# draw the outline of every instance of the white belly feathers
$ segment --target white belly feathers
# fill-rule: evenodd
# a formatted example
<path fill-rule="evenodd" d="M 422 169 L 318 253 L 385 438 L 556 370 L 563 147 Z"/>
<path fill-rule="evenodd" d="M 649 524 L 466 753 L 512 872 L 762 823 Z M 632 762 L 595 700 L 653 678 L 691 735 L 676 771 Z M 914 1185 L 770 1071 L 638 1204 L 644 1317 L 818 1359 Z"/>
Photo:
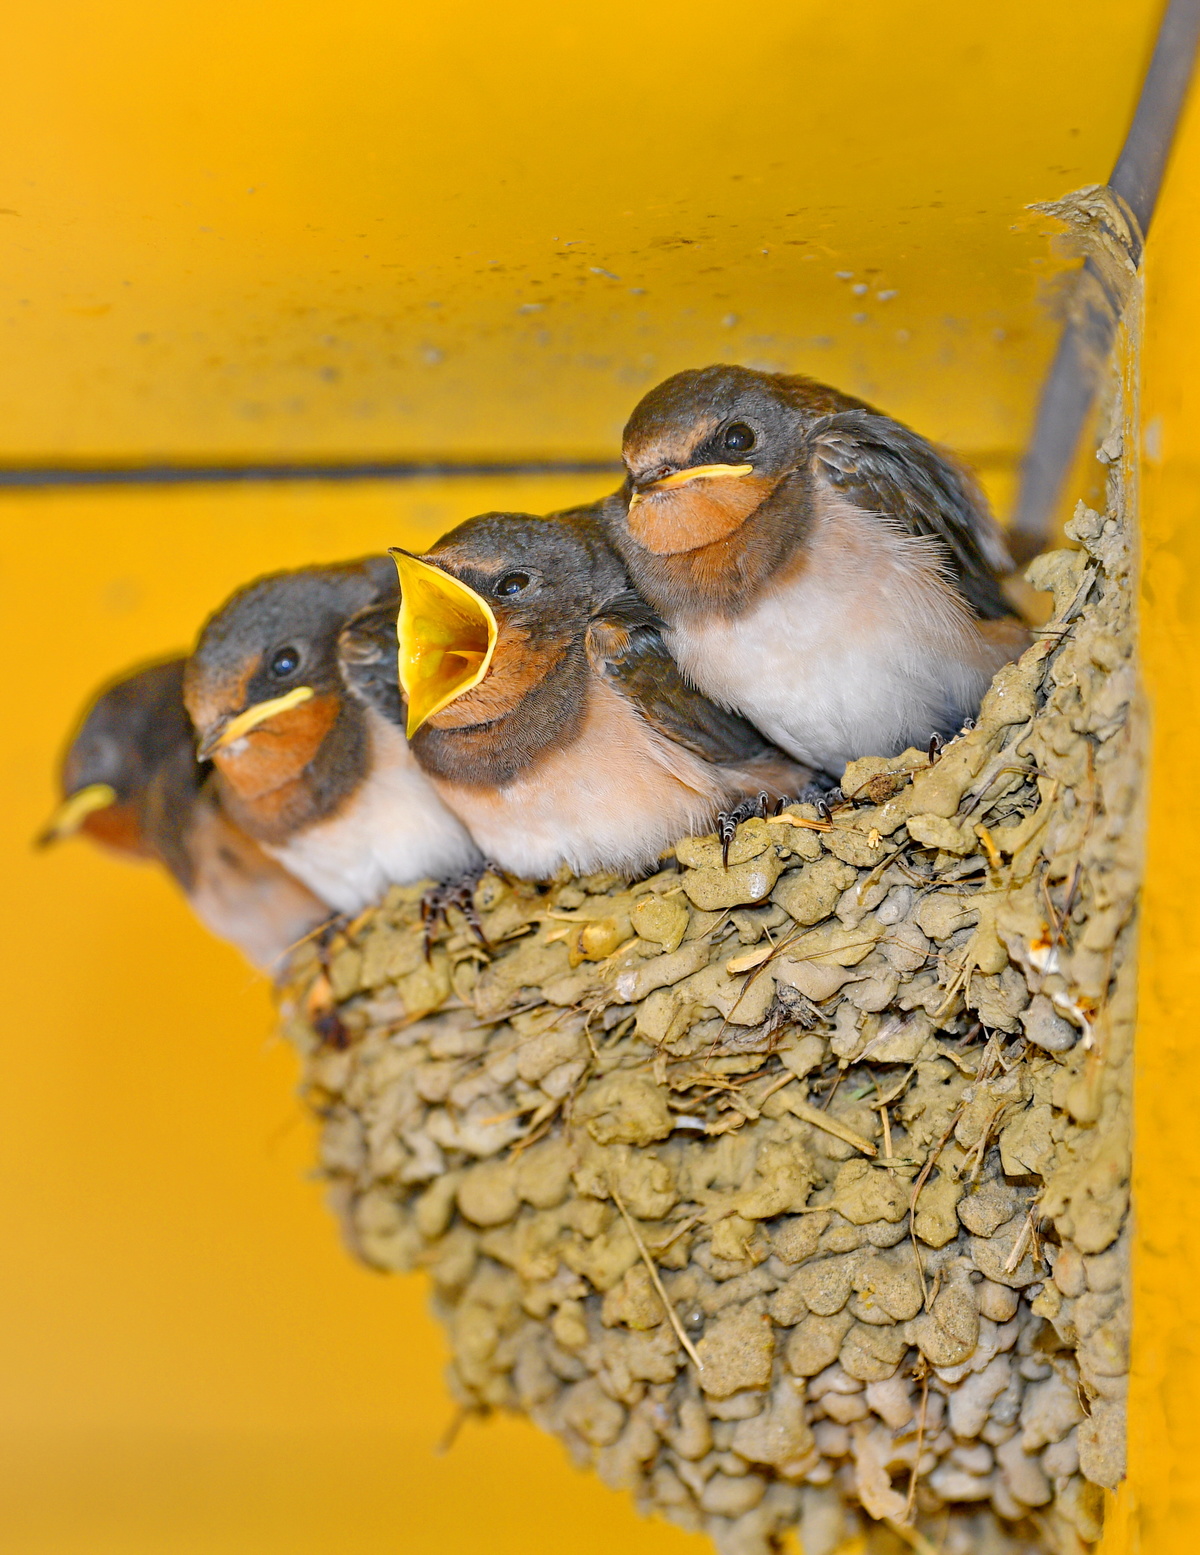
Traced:
<path fill-rule="evenodd" d="M 632 873 L 653 865 L 661 852 L 682 836 L 710 830 L 716 813 L 729 798 L 737 775 L 732 773 L 727 787 L 720 772 L 658 735 L 613 691 L 598 683 L 592 690 L 586 724 L 567 753 L 544 753 L 533 767 L 499 789 L 477 789 L 450 783 L 454 804 L 488 858 L 522 878 L 548 879 L 564 861 L 578 874 L 623 867 Z"/>
<path fill-rule="evenodd" d="M 372 712 L 367 713 L 374 753 L 370 776 L 355 794 L 348 814 L 337 813 L 298 832 L 284 844 L 266 849 L 314 893 L 339 911 L 352 915 L 380 899 L 390 885 L 428 878 L 443 879 L 459 874 L 480 861 L 480 855 L 462 824 L 446 809 L 413 757 L 401 732 Z"/>
<path fill-rule="evenodd" d="M 830 501 L 810 545 L 790 577 L 774 581 L 761 601 L 736 617 L 676 617 L 667 638 L 684 674 L 708 697 L 743 714 L 792 756 L 837 776 L 848 761 L 864 754 L 893 754 L 957 723 L 977 704 L 999 662 L 984 646 L 967 610 L 938 573 L 929 542 L 897 533 L 880 545 L 881 518 Z"/>

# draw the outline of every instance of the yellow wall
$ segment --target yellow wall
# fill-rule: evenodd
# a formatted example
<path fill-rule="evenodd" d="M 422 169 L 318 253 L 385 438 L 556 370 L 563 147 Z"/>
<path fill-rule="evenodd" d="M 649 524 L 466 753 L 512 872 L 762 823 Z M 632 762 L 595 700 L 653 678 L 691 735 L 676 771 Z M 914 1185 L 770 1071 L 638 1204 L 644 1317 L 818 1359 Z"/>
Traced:
<path fill-rule="evenodd" d="M 1200 95 L 1194 91 L 1148 249 L 1143 404 L 1141 635 L 1144 670 L 1151 699 L 1153 733 L 1147 868 L 1140 959 L 1135 1130 L 1134 1340 L 1130 1416 L 1130 1480 L 1106 1555 L 1192 1555 L 1200 1526 L 1200 1480 L 1196 1451 L 1196 1402 L 1200 1395 L 1200 1239 L 1197 1235 L 1200 1165 L 1196 1149 L 1196 1097 L 1200 1088 L 1200 991 L 1196 895 L 1200 861 L 1194 776 L 1200 769 L 1200 611 L 1196 583 L 1200 570 L 1200 383 L 1197 376 L 1200 307 L 1195 258 L 1200 241 Z"/>
<path fill-rule="evenodd" d="M 725 355 L 825 373 L 974 453 L 1003 501 L 1054 333 L 1038 295 L 1054 264 L 1022 205 L 1104 176 L 1123 133 L 1159 6 L 1146 0 L 968 9 L 942 0 L 739 9 L 711 0 L 599 7 L 274 3 L 183 8 L 96 1 L 23 7 L 6 19 L 0 76 L 0 282 L 0 460 L 410 453 L 607 454 L 640 387 L 683 363 Z M 516 1422 L 470 1425 L 449 1457 L 431 1455 L 450 1413 L 439 1378 L 443 1349 L 418 1280 L 372 1276 L 346 1259 L 308 1175 L 312 1138 L 293 1097 L 294 1061 L 272 1040 L 268 991 L 195 926 L 165 880 L 73 845 L 36 857 L 27 842 L 49 809 L 58 743 L 90 687 L 131 661 L 184 645 L 221 595 L 260 570 L 425 539 L 482 506 L 553 507 L 598 490 L 596 481 L 528 481 L 0 494 L 0 660 L 7 673 L 0 730 L 3 1056 L 0 1072 L 0 1543 L 21 1555 L 347 1555 L 431 1551 L 696 1551 L 701 1541 L 638 1523 L 625 1501 L 568 1469 L 558 1448 Z M 527 314 L 536 279 L 554 300 Z"/>
<path fill-rule="evenodd" d="M 945 0 L 798 0 L 739 8 L 721 0 L 606 0 L 606 4 L 388 0 L 205 0 L 43 0 L 7 8 L 0 68 L 0 238 L 6 245 L 0 452 L 13 457 L 267 451 L 608 452 L 636 393 L 674 369 L 729 357 L 810 370 L 877 398 L 937 436 L 989 456 L 1018 446 L 1052 331 L 1038 298 L 1047 252 L 1023 205 L 1107 176 L 1134 99 L 1162 0 L 1011 0 L 1000 9 Z"/>

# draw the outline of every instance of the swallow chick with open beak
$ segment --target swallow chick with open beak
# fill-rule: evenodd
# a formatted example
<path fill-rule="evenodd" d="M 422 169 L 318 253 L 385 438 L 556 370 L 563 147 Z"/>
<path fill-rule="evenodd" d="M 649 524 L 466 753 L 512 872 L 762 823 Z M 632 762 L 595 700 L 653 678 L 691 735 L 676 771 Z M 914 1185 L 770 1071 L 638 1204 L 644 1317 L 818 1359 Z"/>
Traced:
<path fill-rule="evenodd" d="M 604 505 L 604 524 L 637 589 L 667 623 L 667 642 L 686 678 L 720 704 L 738 711 L 795 758 L 837 775 L 851 758 L 888 754 L 954 734 L 975 711 L 995 671 L 1027 646 L 1028 636 L 1004 597 L 998 577 L 1012 566 L 982 494 L 962 469 L 925 439 L 865 404 L 810 380 L 723 365 L 679 373 L 652 390 L 636 407 L 624 431 L 625 487 Z"/>
<path fill-rule="evenodd" d="M 199 755 L 214 762 L 226 810 L 260 845 L 321 898 L 343 913 L 353 914 L 381 898 L 389 885 L 460 873 L 479 858 L 466 829 L 444 806 L 410 752 L 402 730 L 367 699 L 350 692 L 339 659 L 339 638 L 350 617 L 371 604 L 396 605 L 396 570 L 386 557 L 270 575 L 237 592 L 206 624 L 187 669 L 184 697 L 200 740 Z"/>
<path fill-rule="evenodd" d="M 565 863 L 578 873 L 611 870 L 631 874 L 653 865 L 663 850 L 686 834 L 711 830 L 715 812 L 762 791 L 779 797 L 796 792 L 808 777 L 740 718 L 717 707 L 685 683 L 664 645 L 656 615 L 629 589 L 623 569 L 593 523 L 494 513 L 471 519 L 440 540 L 423 559 L 395 552 L 403 594 L 398 626 L 400 680 L 406 694 L 411 748 L 447 804 L 463 819 L 482 851 L 500 867 L 525 878 L 546 879 Z"/>
<path fill-rule="evenodd" d="M 130 673 L 101 693 L 90 706 L 67 751 L 61 775 L 62 803 L 39 841 L 45 845 L 78 833 L 129 857 L 157 860 L 182 888 L 194 912 L 211 932 L 237 946 L 260 970 L 277 972 L 289 948 L 329 916 L 329 908 L 269 857 L 225 815 L 208 768 L 197 763 L 193 730 L 183 702 L 184 658 L 179 658 Z"/>

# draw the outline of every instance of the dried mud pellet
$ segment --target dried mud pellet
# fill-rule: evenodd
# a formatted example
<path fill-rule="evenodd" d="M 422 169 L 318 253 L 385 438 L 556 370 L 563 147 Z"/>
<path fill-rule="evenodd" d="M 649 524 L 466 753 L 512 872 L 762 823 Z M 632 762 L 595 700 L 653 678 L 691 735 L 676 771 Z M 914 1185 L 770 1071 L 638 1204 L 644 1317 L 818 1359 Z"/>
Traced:
<path fill-rule="evenodd" d="M 732 864 L 726 869 L 719 862 L 706 867 L 686 870 L 682 881 L 684 891 L 693 905 L 703 911 L 717 911 L 741 905 L 763 902 L 771 892 L 783 869 L 783 861 L 771 847 L 762 854 L 743 863 Z"/>
<path fill-rule="evenodd" d="M 854 1253 L 840 1256 L 821 1258 L 808 1263 L 793 1278 L 793 1282 L 809 1311 L 820 1316 L 829 1316 L 840 1311 L 849 1299 L 858 1262 Z"/>
<path fill-rule="evenodd" d="M 625 1410 L 605 1394 L 596 1380 L 590 1378 L 569 1387 L 563 1407 L 563 1417 L 585 1440 L 596 1446 L 604 1446 L 616 1441 L 625 1423 Z"/>
<path fill-rule="evenodd" d="M 577 1115 L 597 1142 L 601 1144 L 625 1143 L 645 1145 L 668 1136 L 674 1126 L 664 1090 L 649 1076 L 634 1073 L 616 1072 L 599 1081 L 577 1107 Z"/>
<path fill-rule="evenodd" d="M 774 1388 L 768 1407 L 758 1415 L 737 1423 L 731 1437 L 732 1450 L 751 1463 L 772 1465 L 789 1476 L 807 1471 L 814 1448 L 813 1434 L 806 1418 L 803 1395 L 788 1378 L 783 1378 Z"/>
<path fill-rule="evenodd" d="M 470 1222 L 483 1227 L 503 1224 L 515 1216 L 519 1202 L 515 1162 L 505 1161 L 481 1164 L 470 1169 L 462 1177 L 458 1186 L 457 1198 L 459 1207 Z"/>
<path fill-rule="evenodd" d="M 996 1356 L 982 1370 L 966 1376 L 950 1394 L 948 1402 L 950 1427 L 957 1438 L 968 1439 L 977 1438 L 985 1426 L 991 1406 L 1005 1391 L 1012 1379 L 1012 1366 L 1008 1356 Z"/>
<path fill-rule="evenodd" d="M 824 1396 L 821 1402 L 821 1407 L 828 1417 L 839 1423 L 847 1425 L 867 1418 L 870 1412 L 868 1404 L 863 1396 L 831 1393 Z"/>
<path fill-rule="evenodd" d="M 910 1197 L 905 1184 L 899 1178 L 874 1168 L 861 1159 L 852 1159 L 838 1172 L 833 1204 L 837 1211 L 853 1225 L 862 1226 L 882 1220 L 891 1223 L 900 1223 L 908 1211 Z"/>
<path fill-rule="evenodd" d="M 723 1472 L 717 1472 L 708 1481 L 700 1498 L 700 1504 L 705 1511 L 727 1517 L 736 1517 L 754 1508 L 761 1500 L 766 1489 L 766 1480 L 758 1474 L 746 1474 L 736 1477 Z"/>
<path fill-rule="evenodd" d="M 1083 1540 L 1092 1541 L 1098 1540 L 1103 1530 L 1103 1492 L 1100 1486 L 1090 1483 L 1081 1476 L 1075 1475 L 1063 1486 L 1056 1499 L 1056 1509 L 1062 1518 L 1072 1526 Z"/>
<path fill-rule="evenodd" d="M 901 1372 L 893 1373 L 890 1377 L 868 1383 L 865 1394 L 868 1405 L 894 1433 L 900 1431 L 915 1418 L 917 1407 L 916 1391 L 912 1380 Z"/>
<path fill-rule="evenodd" d="M 638 900 L 631 915 L 632 928 L 642 939 L 658 943 L 666 953 L 674 952 L 680 945 L 689 925 L 689 915 L 685 906 L 677 901 L 653 895 L 645 895 Z"/>
<path fill-rule="evenodd" d="M 697 1347 L 702 1367 L 700 1382 L 706 1394 L 721 1398 L 747 1388 L 763 1388 L 770 1382 L 774 1349 L 773 1329 L 761 1298 L 742 1307 L 720 1314 L 706 1329 Z"/>
<path fill-rule="evenodd" d="M 994 1449 L 1000 1472 L 1006 1487 L 1016 1501 L 1027 1507 L 1041 1507 L 1050 1501 L 1052 1492 L 1037 1457 L 1027 1452 L 1017 1435 Z"/>
<path fill-rule="evenodd" d="M 1077 1387 L 1053 1371 L 1045 1381 L 1032 1383 L 1025 1390 L 1019 1417 L 1022 1447 L 1027 1452 L 1035 1452 L 1045 1445 L 1059 1441 L 1084 1418 Z"/>
<path fill-rule="evenodd" d="M 631 1267 L 620 1282 L 606 1293 L 601 1304 L 601 1322 L 610 1327 L 622 1324 L 632 1329 L 643 1330 L 654 1327 L 664 1321 L 666 1313 L 662 1302 L 646 1268 L 640 1263 Z"/>
<path fill-rule="evenodd" d="M 1126 1411 L 1122 1401 L 1093 1400 L 1089 1417 L 1080 1424 L 1077 1431 L 1077 1449 L 1078 1465 L 1089 1482 L 1107 1489 L 1115 1489 L 1126 1473 Z"/>
<path fill-rule="evenodd" d="M 913 1225 L 915 1235 L 933 1248 L 944 1247 L 958 1236 L 959 1226 L 956 1210 L 964 1191 L 964 1184 L 949 1175 L 939 1175 L 936 1179 L 924 1185 L 919 1195 Z"/>
<path fill-rule="evenodd" d="M 1072 1431 L 1059 1442 L 1047 1446 L 1041 1454 L 1041 1462 L 1043 1470 L 1052 1481 L 1059 1478 L 1068 1477 L 1079 1469 L 1079 1452 L 1078 1431 Z"/>
<path fill-rule="evenodd" d="M 786 1363 L 793 1374 L 802 1377 L 812 1376 L 822 1371 L 836 1359 L 843 1339 L 854 1320 L 850 1314 L 842 1312 L 829 1316 L 810 1314 L 804 1317 L 790 1333 L 785 1348 Z"/>
<path fill-rule="evenodd" d="M 975 1287 L 981 1315 L 995 1322 L 1006 1323 L 1014 1316 L 1018 1309 L 1019 1299 L 1015 1291 L 987 1280 L 983 1280 Z"/>
<path fill-rule="evenodd" d="M 777 1222 L 773 1228 L 771 1241 L 772 1251 L 787 1265 L 803 1263 L 812 1256 L 822 1233 L 830 1221 L 826 1212 L 785 1218 Z"/>
<path fill-rule="evenodd" d="M 771 899 L 784 909 L 799 926 L 817 924 L 831 913 L 840 895 L 857 880 L 857 871 L 849 865 L 835 858 L 825 857 L 794 871 L 789 871 L 773 890 Z"/>
<path fill-rule="evenodd" d="M 930 1474 L 927 1481 L 928 1486 L 947 1502 L 966 1502 L 987 1500 L 992 1492 L 992 1485 L 988 1477 L 979 1477 L 950 1462 L 945 1462 L 938 1465 Z"/>
<path fill-rule="evenodd" d="M 1039 993 L 1030 1002 L 1019 1018 L 1028 1040 L 1045 1051 L 1054 1053 L 1069 1051 L 1075 1044 L 1080 1034 L 1077 1028 L 1056 1012 L 1050 998 Z"/>
<path fill-rule="evenodd" d="M 777 1290 L 768 1301 L 767 1308 L 768 1314 L 776 1324 L 784 1328 L 794 1328 L 809 1309 L 799 1282 L 793 1277 Z"/>
<path fill-rule="evenodd" d="M 908 1347 L 906 1338 L 899 1328 L 889 1325 L 876 1325 L 856 1322 L 846 1335 L 839 1352 L 840 1363 L 849 1375 L 865 1383 L 882 1381 L 893 1375 Z"/>
<path fill-rule="evenodd" d="M 861 1260 L 854 1271 L 852 1282 L 858 1297 L 858 1305 L 873 1314 L 863 1320 L 902 1322 L 915 1317 L 923 1305 L 924 1295 L 913 1261 L 906 1251 L 894 1254 L 878 1254 Z"/>
<path fill-rule="evenodd" d="M 968 1281 L 962 1276 L 942 1288 L 934 1301 L 931 1310 L 905 1325 L 905 1333 L 909 1343 L 915 1344 L 933 1367 L 956 1366 L 970 1359 L 978 1338 L 978 1310 L 974 1293 Z"/>
<path fill-rule="evenodd" d="M 966 1229 L 981 1237 L 991 1237 L 1002 1226 L 1011 1219 L 1018 1203 L 1017 1193 L 1001 1182 L 989 1181 L 961 1196 L 956 1206 L 958 1218 Z"/>

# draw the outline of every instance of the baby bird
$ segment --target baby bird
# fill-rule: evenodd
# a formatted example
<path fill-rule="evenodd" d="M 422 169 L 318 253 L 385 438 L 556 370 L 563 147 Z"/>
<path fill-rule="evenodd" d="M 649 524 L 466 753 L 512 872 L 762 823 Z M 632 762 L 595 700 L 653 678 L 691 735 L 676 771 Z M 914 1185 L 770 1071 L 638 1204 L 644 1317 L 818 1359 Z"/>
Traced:
<path fill-rule="evenodd" d="M 395 568 L 385 556 L 337 565 L 268 575 L 237 592 L 206 624 L 186 671 L 184 697 L 200 740 L 200 756 L 215 764 L 225 809 L 260 845 L 323 900 L 349 915 L 380 899 L 390 884 L 459 874 L 479 859 L 465 827 L 446 809 L 411 754 L 401 728 L 347 686 L 338 655 L 339 637 L 349 618 L 372 603 L 397 608 Z"/>
<path fill-rule="evenodd" d="M 132 672 L 100 694 L 92 704 L 65 755 L 61 780 L 63 802 L 39 841 L 46 844 L 79 832 L 125 856 L 157 860 L 182 887 L 194 912 L 211 932 L 235 945 L 259 970 L 278 972 L 288 949 L 329 916 L 329 908 L 269 857 L 225 815 L 208 769 L 196 762 L 193 730 L 183 703 L 184 658 L 179 658 Z"/>
<path fill-rule="evenodd" d="M 720 365 L 679 373 L 653 389 L 636 407 L 624 431 L 625 486 L 602 506 L 603 522 L 638 591 L 666 622 L 666 641 L 688 680 L 718 703 L 742 714 L 795 758 L 836 777 L 848 761 L 865 754 L 887 755 L 955 733 L 977 707 L 995 671 L 1026 648 L 1029 636 L 1005 600 L 998 577 L 1012 566 L 984 498 L 963 470 L 925 439 L 871 407 L 811 380 Z"/>
<path fill-rule="evenodd" d="M 565 863 L 579 874 L 607 870 L 631 874 L 652 866 L 663 850 L 683 835 L 710 830 L 716 811 L 763 791 L 778 798 L 795 792 L 808 777 L 740 718 L 718 708 L 686 684 L 662 642 L 661 623 L 629 588 L 623 569 L 587 513 L 544 519 L 522 514 L 491 513 L 469 520 L 441 539 L 423 559 L 395 552 L 401 579 L 399 675 L 407 696 L 409 734 L 414 754 L 446 803 L 464 821 L 481 850 L 501 867 L 525 878 L 547 878 Z"/>

